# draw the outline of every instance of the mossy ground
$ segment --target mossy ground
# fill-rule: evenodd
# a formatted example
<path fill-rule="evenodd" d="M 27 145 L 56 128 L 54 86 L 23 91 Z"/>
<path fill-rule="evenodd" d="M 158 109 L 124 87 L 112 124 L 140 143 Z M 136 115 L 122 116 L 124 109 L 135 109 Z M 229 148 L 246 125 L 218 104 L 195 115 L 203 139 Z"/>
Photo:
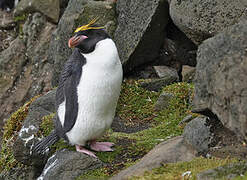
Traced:
<path fill-rule="evenodd" d="M 200 157 L 196 158 L 189 162 L 182 162 L 165 164 L 162 166 L 158 168 L 153 169 L 152 171 L 146 172 L 143 176 L 139 177 L 133 177 L 129 179 L 131 180 L 176 180 L 187 179 L 196 180 L 196 175 L 200 172 L 217 167 L 232 163 L 238 162 L 238 160 L 234 159 L 225 159 L 213 158 L 209 159 Z"/>
<path fill-rule="evenodd" d="M 173 94 L 174 96 L 170 101 L 168 108 L 160 111 L 155 111 L 154 106 L 161 92 L 151 92 L 140 87 L 138 81 L 130 80 L 126 80 L 123 84 L 116 114 L 123 121 L 125 126 L 134 128 L 144 124 L 148 125 L 147 129 L 138 131 L 138 127 L 134 133 L 126 133 L 110 129 L 99 141 L 110 141 L 115 143 L 115 152 L 97 152 L 96 155 L 106 164 L 103 168 L 91 171 L 77 178 L 80 179 L 92 179 L 109 178 L 123 169 L 134 164 L 147 153 L 156 145 L 165 140 L 182 134 L 183 128 L 178 125 L 181 120 L 187 115 L 191 113 L 191 101 L 193 94 L 193 85 L 186 83 L 176 83 L 166 87 L 162 90 Z M 28 106 L 23 106 L 7 121 L 4 134 L 4 145 L 1 154 L 0 166 L 7 170 L 17 165 L 18 161 L 15 161 L 11 150 L 11 144 L 6 145 L 9 140 L 16 135 L 20 128 L 23 120 L 27 114 Z M 46 136 L 53 128 L 52 119 L 55 114 L 52 114 L 43 118 L 38 136 Z M 60 141 L 53 146 L 53 151 L 64 148 L 75 149 L 71 147 L 63 141 Z M 190 165 L 182 165 L 178 163 L 173 165 L 166 165 L 163 167 L 176 167 L 180 169 L 179 173 L 187 169 L 183 168 Z M 220 165 L 224 162 L 228 163 L 230 160 L 215 160 L 211 162 L 216 166 Z M 154 171 L 155 175 L 167 173 L 161 169 Z M 191 164 L 198 164 L 204 162 L 204 159 L 197 159 Z M 171 177 L 173 172 L 170 171 Z M 11 162 L 14 160 L 15 163 Z M 4 169 L 2 168 L 0 172 Z"/>

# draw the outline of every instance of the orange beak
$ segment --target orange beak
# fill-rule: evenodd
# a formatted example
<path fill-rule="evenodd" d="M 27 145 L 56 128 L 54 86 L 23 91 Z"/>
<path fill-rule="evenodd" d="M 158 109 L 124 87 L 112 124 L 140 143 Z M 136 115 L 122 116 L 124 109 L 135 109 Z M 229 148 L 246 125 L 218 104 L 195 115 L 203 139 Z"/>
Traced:
<path fill-rule="evenodd" d="M 68 44 L 69 48 L 73 48 L 82 42 L 84 39 L 89 38 L 87 36 L 83 35 L 74 35 L 76 36 L 71 37 L 68 42 Z"/>

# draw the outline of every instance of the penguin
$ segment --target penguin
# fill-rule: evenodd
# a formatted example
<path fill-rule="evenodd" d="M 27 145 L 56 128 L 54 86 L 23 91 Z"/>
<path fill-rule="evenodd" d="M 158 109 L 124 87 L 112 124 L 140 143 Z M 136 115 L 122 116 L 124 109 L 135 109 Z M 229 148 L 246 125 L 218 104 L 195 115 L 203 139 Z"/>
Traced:
<path fill-rule="evenodd" d="M 9 11 L 15 7 L 19 1 L 20 0 L 0 0 L 0 8 L 3 10 Z"/>
<path fill-rule="evenodd" d="M 111 125 L 114 117 L 117 103 L 119 97 L 123 75 L 122 65 L 120 61 L 116 45 L 106 32 L 103 27 L 99 27 L 94 25 L 97 19 L 93 19 L 89 24 L 77 28 L 74 36 L 69 39 L 68 44 L 69 47 L 74 49 L 71 55 L 65 64 L 62 72 L 60 75 L 59 84 L 56 93 L 56 103 L 55 129 L 46 137 L 35 145 L 34 145 L 31 152 L 43 153 L 47 151 L 48 147 L 55 143 L 61 138 L 65 139 L 70 144 L 75 146 L 77 151 L 84 153 L 90 156 L 97 157 L 92 151 L 113 151 L 112 147 L 114 144 L 110 142 L 97 142 L 96 140 L 102 136 Z"/>

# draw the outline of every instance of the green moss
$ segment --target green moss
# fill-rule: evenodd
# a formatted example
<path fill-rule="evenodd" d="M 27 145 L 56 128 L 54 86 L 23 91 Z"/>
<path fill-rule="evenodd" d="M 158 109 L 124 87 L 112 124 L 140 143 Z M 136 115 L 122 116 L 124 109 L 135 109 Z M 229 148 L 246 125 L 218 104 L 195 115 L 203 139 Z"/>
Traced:
<path fill-rule="evenodd" d="M 27 19 L 28 15 L 29 14 L 23 14 L 19 16 L 15 16 L 14 19 L 15 22 L 23 22 Z"/>
<path fill-rule="evenodd" d="M 223 159 L 213 158 L 209 159 L 200 157 L 196 158 L 189 162 L 182 162 L 166 164 L 158 168 L 156 168 L 151 171 L 146 172 L 143 176 L 139 177 L 133 177 L 129 179 L 134 180 L 144 180 L 146 179 L 151 180 L 158 179 L 167 180 L 171 180 L 190 179 L 195 180 L 198 173 L 203 171 L 221 166 L 231 163 L 234 163 L 238 161 L 235 159 Z M 187 176 L 183 173 L 188 172 Z"/>
<path fill-rule="evenodd" d="M 33 98 L 23 106 L 14 113 L 11 116 L 6 122 L 3 128 L 4 129 L 2 141 L 2 148 L 0 154 L 0 174 L 5 173 L 14 167 L 19 166 L 19 167 L 22 166 L 14 157 L 12 147 L 13 143 L 18 135 L 18 133 L 22 126 L 23 122 L 27 115 L 29 106 L 38 96 L 37 96 Z"/>
<path fill-rule="evenodd" d="M 149 121 L 153 119 L 152 118 L 156 116 L 154 110 L 154 105 L 157 100 L 159 96 L 159 93 L 146 90 L 140 87 L 138 82 L 137 81 L 129 80 L 130 81 L 125 81 L 122 86 L 121 93 L 116 111 L 118 116 L 126 121 L 126 123 L 135 125 L 135 122 Z"/>
<path fill-rule="evenodd" d="M 164 91 L 171 93 L 174 95 L 170 102 L 170 104 L 167 109 L 160 111 L 155 111 L 154 106 L 160 94 L 160 93 L 148 91 L 140 87 L 138 81 L 128 80 L 123 83 L 120 97 L 116 112 L 119 117 L 124 120 L 126 126 L 136 127 L 143 123 L 147 123 L 150 128 L 145 130 L 130 134 L 111 131 L 110 129 L 100 141 L 110 141 L 116 144 L 114 152 L 97 152 L 96 155 L 107 165 L 101 169 L 93 170 L 77 179 L 93 179 L 101 177 L 104 178 L 110 177 L 125 168 L 135 163 L 155 146 L 164 140 L 182 134 L 182 128 L 177 125 L 190 111 L 191 107 L 190 100 L 193 95 L 193 85 L 186 83 L 177 83 L 164 88 Z M 12 116 L 12 120 L 8 120 L 5 130 L 5 143 L 2 154 L 3 154 L 0 167 L 5 167 L 9 162 L 8 169 L 17 165 L 17 163 L 14 159 L 11 152 L 11 146 L 6 145 L 10 138 L 20 130 L 22 123 L 18 120 L 21 116 L 22 122 L 25 118 L 29 107 L 24 107 L 17 112 Z M 50 115 L 43 117 L 40 130 L 37 135 L 41 137 L 49 134 L 53 128 L 53 121 L 54 113 L 50 114 Z M 52 152 L 64 148 L 74 149 L 74 147 L 70 146 L 62 140 L 61 140 L 52 147 Z M 9 149 L 6 150 L 7 146 Z"/>
<path fill-rule="evenodd" d="M 42 118 L 42 122 L 40 126 L 39 133 L 43 135 L 44 136 L 48 136 L 50 133 L 54 128 L 53 122 L 52 119 L 54 118 L 55 114 L 56 113 L 52 113 L 49 115 L 45 116 Z"/>

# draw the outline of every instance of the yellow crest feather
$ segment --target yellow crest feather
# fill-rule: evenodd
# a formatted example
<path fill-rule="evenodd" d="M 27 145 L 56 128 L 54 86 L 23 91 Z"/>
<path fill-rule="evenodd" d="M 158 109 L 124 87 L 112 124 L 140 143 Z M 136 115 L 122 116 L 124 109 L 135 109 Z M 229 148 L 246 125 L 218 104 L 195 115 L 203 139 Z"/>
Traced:
<path fill-rule="evenodd" d="M 87 25 L 84 25 L 80 27 L 75 30 L 75 33 L 80 31 L 84 31 L 90 29 L 101 29 L 105 28 L 103 26 L 101 27 L 91 27 L 91 25 L 93 25 L 98 19 L 99 18 L 94 18 L 94 19 L 90 21 Z"/>

